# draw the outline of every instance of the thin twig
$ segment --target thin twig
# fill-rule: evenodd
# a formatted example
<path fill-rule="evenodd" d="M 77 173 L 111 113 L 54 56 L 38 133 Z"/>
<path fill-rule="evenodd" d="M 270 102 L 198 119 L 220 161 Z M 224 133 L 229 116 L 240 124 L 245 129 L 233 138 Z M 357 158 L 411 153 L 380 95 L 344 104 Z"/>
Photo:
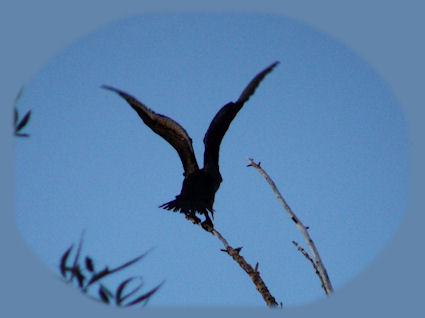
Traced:
<path fill-rule="evenodd" d="M 308 228 L 303 225 L 302 223 L 294 213 L 283 197 L 280 193 L 272 179 L 269 176 L 260 166 L 260 162 L 256 163 L 250 158 L 248 158 L 249 162 L 248 167 L 253 167 L 264 177 L 271 187 L 277 198 L 287 212 L 289 216 L 299 229 L 301 232 L 306 243 L 309 248 L 314 260 L 315 267 L 318 271 L 320 275 L 320 279 L 322 283 L 322 286 L 326 294 L 328 295 L 333 292 L 333 288 L 329 278 L 325 267 L 322 261 L 313 241 L 307 232 Z"/>
<path fill-rule="evenodd" d="M 292 242 L 294 245 L 312 265 L 315 271 L 315 272 L 322 284 L 322 287 L 326 285 L 325 284 L 323 277 L 321 275 L 317 265 L 305 249 L 300 246 L 296 241 L 292 241 Z"/>
<path fill-rule="evenodd" d="M 258 270 L 258 261 L 256 264 L 255 269 L 248 263 L 246 261 L 240 254 L 242 247 L 235 248 L 231 247 L 225 238 L 215 229 L 208 226 L 202 225 L 203 228 L 215 236 L 221 241 L 225 248 L 221 250 L 231 256 L 234 261 L 238 263 L 241 268 L 246 272 L 251 279 L 254 284 L 256 288 L 262 296 L 268 307 L 277 307 L 278 304 L 273 296 L 272 296 L 263 280 L 262 279 Z"/>

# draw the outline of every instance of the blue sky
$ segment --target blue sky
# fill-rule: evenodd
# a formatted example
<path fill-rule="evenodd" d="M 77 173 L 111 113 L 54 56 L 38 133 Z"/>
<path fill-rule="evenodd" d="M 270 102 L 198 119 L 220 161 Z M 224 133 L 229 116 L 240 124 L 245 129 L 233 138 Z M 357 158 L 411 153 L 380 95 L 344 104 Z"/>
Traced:
<path fill-rule="evenodd" d="M 197 15 L 176 16 L 146 15 L 115 23 L 85 37 L 55 57 L 27 84 L 18 105 L 21 112 L 33 108 L 33 116 L 26 130 L 32 137 L 16 140 L 16 220 L 19 230 L 46 265 L 56 272 L 60 254 L 86 230 L 84 250 L 100 264 L 117 265 L 150 249 L 155 248 L 142 263 L 129 269 L 122 275 L 142 274 L 151 288 L 165 279 L 166 283 L 150 302 L 151 306 L 176 305 L 237 305 L 264 306 L 263 301 L 246 275 L 228 256 L 218 250 L 222 247 L 217 239 L 186 221 L 184 216 L 157 208 L 179 193 L 182 180 L 182 166 L 173 148 L 147 128 L 123 100 L 99 87 L 106 84 L 125 90 L 153 109 L 178 121 L 190 133 L 200 165 L 203 152 L 202 138 L 213 116 L 228 101 L 235 100 L 254 75 L 275 60 L 282 62 L 264 80 L 254 95 L 235 118 L 221 145 L 220 164 L 223 182 L 216 196 L 215 226 L 234 247 L 243 246 L 242 255 L 253 265 L 258 262 L 262 277 L 277 300 L 289 305 L 300 305 L 324 296 L 319 283 L 309 264 L 291 244 L 294 239 L 305 247 L 300 234 L 279 205 L 269 187 L 254 169 L 246 168 L 248 156 L 261 161 L 298 217 L 309 227 L 336 290 L 354 278 L 380 252 L 396 229 L 406 208 L 408 176 L 407 133 L 402 113 L 391 90 L 369 65 L 340 43 L 308 27 L 280 17 L 255 15 Z"/>

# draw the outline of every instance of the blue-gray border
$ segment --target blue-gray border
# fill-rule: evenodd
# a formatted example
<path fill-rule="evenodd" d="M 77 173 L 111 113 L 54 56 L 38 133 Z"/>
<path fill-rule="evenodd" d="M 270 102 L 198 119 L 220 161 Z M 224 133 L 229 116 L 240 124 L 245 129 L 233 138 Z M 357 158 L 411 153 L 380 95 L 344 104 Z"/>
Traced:
<path fill-rule="evenodd" d="M 284 312 L 259 309 L 240 309 L 237 315 L 286 315 L 292 317 L 300 317 L 316 315 L 334 317 L 384 316 L 389 317 L 414 316 L 414 312 L 424 312 L 423 305 L 420 301 L 424 284 L 424 265 L 420 235 L 424 217 L 420 207 L 424 176 L 423 135 L 424 95 L 423 91 L 424 53 L 423 29 L 424 25 L 420 1 L 409 0 L 401 1 L 366 0 L 348 1 L 327 0 L 281 1 L 216 0 L 208 3 L 189 0 L 174 1 L 170 0 L 142 1 L 122 0 L 118 1 L 84 0 L 63 1 L 53 0 L 3 0 L 0 14 L 1 64 L 1 80 L 0 135 L 1 145 L 0 202 L 1 206 L 0 221 L 1 249 L 0 272 L 0 312 L 2 317 L 27 317 L 31 315 L 42 317 L 86 317 L 90 316 L 115 317 L 139 317 L 143 315 L 198 315 L 236 314 L 235 310 L 206 309 L 194 309 L 148 308 L 142 313 L 138 310 L 121 310 L 99 305 L 81 296 L 73 288 L 68 288 L 39 262 L 18 235 L 13 220 L 13 145 L 11 125 L 13 100 L 21 86 L 54 55 L 73 41 L 111 21 L 140 13 L 165 11 L 174 12 L 242 11 L 275 13 L 296 19 L 325 31 L 343 42 L 356 51 L 372 65 L 390 85 L 404 108 L 409 125 L 410 135 L 412 179 L 409 206 L 405 220 L 388 248 L 351 284 L 326 301 L 288 310 Z"/>

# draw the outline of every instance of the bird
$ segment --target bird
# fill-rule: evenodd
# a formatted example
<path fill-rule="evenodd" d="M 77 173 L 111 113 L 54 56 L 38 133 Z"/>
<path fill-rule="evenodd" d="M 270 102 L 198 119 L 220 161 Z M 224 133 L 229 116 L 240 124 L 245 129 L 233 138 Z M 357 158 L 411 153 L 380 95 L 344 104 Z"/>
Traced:
<path fill-rule="evenodd" d="M 169 117 L 155 112 L 131 95 L 121 90 L 108 85 L 101 85 L 102 88 L 116 93 L 120 96 L 131 106 L 150 129 L 168 142 L 178 153 L 184 169 L 184 178 L 180 194 L 175 199 L 158 206 L 164 209 L 185 214 L 186 218 L 196 224 L 200 223 L 204 229 L 211 232 L 214 227 L 211 218 L 214 219 L 214 211 L 213 206 L 216 193 L 223 179 L 220 173 L 219 164 L 219 151 L 222 140 L 232 121 L 240 110 L 253 94 L 265 76 L 273 70 L 280 62 L 276 61 L 257 74 L 244 89 L 236 101 L 225 104 L 216 114 L 212 120 L 203 138 L 204 148 L 203 168 L 199 168 L 192 145 L 192 140 L 184 128 L 178 123 Z M 205 215 L 203 223 L 195 214 Z"/>

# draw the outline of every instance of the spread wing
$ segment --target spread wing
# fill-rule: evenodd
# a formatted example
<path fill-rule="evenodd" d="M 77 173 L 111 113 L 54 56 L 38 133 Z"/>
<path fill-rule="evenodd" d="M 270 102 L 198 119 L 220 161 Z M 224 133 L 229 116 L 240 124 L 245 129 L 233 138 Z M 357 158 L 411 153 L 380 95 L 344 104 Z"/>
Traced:
<path fill-rule="evenodd" d="M 118 94 L 127 101 L 130 106 L 134 109 L 146 125 L 157 134 L 166 140 L 177 152 L 183 165 L 185 176 L 198 169 L 198 165 L 194 153 L 191 139 L 183 127 L 169 117 L 156 113 L 147 107 L 132 96 L 118 89 L 109 86 L 103 85 L 102 88 L 112 91 Z"/>
<path fill-rule="evenodd" d="M 241 94 L 236 102 L 230 102 L 220 109 L 213 119 L 205 135 L 204 140 L 205 149 L 204 156 L 204 167 L 206 170 L 211 169 L 218 169 L 219 153 L 220 144 L 230 124 L 238 112 L 254 93 L 259 84 L 268 73 L 270 73 L 279 62 L 276 61 L 265 69 L 256 75 L 246 87 Z"/>

